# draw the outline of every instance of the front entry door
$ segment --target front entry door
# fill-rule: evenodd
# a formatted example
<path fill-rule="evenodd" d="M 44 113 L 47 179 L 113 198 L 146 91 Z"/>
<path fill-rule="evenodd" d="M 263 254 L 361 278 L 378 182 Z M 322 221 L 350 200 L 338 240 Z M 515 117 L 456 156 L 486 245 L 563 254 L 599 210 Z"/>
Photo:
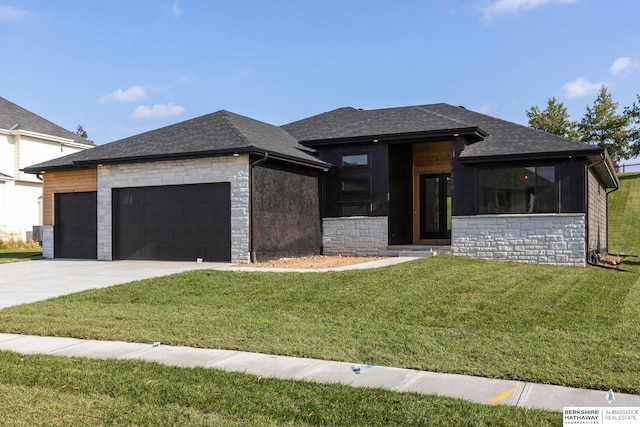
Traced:
<path fill-rule="evenodd" d="M 420 225 L 420 240 L 435 240 L 437 239 L 446 240 L 451 238 L 451 218 L 452 184 L 451 174 L 421 174 L 419 181 Z"/>

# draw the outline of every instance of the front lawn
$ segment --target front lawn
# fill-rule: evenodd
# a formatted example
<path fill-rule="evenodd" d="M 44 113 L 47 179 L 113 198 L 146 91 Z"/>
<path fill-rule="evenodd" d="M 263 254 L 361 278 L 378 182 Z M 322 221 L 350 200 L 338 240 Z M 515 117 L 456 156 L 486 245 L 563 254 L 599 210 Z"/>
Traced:
<path fill-rule="evenodd" d="M 18 333 L 143 342 L 241 350 L 457 373 L 597 389 L 640 393 L 637 375 L 640 370 L 640 284 L 637 273 L 588 268 L 517 264 L 440 256 L 380 269 L 315 274 L 197 271 L 76 294 L 38 303 L 0 310 L 0 331 Z"/>
<path fill-rule="evenodd" d="M 23 249 L 0 249 L 0 264 L 13 262 L 26 261 L 37 259 L 41 259 L 42 255 L 40 250 L 31 248 L 27 248 Z"/>

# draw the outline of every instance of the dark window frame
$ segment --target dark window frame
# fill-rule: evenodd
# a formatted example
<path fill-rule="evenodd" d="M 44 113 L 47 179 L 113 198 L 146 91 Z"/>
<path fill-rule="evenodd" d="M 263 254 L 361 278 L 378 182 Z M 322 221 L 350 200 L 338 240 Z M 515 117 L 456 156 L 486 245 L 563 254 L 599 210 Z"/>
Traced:
<path fill-rule="evenodd" d="M 371 154 L 368 150 L 366 151 L 354 151 L 344 152 L 340 154 L 340 167 L 344 169 L 359 168 L 357 169 L 364 168 L 371 168 Z M 352 157 L 360 157 L 362 156 L 366 156 L 366 163 L 345 163 L 345 158 Z"/>
<path fill-rule="evenodd" d="M 340 217 L 366 216 L 370 216 L 372 211 L 373 186 L 372 167 L 373 161 L 371 149 L 348 149 L 339 151 L 338 182 L 338 204 Z M 360 162 L 349 163 L 344 161 L 349 158 L 360 159 Z M 356 185 L 349 189 L 349 183 Z M 360 189 L 356 188 L 360 185 Z M 366 159 L 366 164 L 363 160 Z"/>
<path fill-rule="evenodd" d="M 519 165 L 486 167 L 479 169 L 476 182 L 477 190 L 477 214 L 538 214 L 559 213 L 560 199 L 558 169 L 556 165 L 543 163 L 537 164 L 528 163 Z M 553 183 L 549 185 L 550 179 L 553 174 Z"/>
<path fill-rule="evenodd" d="M 340 191 L 341 195 L 370 195 L 372 190 L 371 175 L 365 176 L 358 176 L 354 177 L 350 176 L 343 176 L 339 179 L 340 183 Z M 349 188 L 348 185 L 353 185 L 353 187 Z"/>

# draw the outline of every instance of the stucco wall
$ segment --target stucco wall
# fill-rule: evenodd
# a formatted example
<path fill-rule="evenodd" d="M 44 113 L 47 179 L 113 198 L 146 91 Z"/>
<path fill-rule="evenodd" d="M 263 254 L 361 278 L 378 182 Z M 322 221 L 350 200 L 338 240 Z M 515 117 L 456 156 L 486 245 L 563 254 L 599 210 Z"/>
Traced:
<path fill-rule="evenodd" d="M 112 189 L 117 188 L 189 184 L 225 182 L 231 182 L 231 250 L 232 262 L 239 263 L 249 262 L 249 169 L 247 156 L 181 160 L 158 162 L 98 166 L 97 178 L 98 182 L 98 260 L 112 260 Z"/>
<path fill-rule="evenodd" d="M 454 254 L 477 258 L 547 264 L 581 266 L 586 266 L 586 223 L 584 214 L 537 214 L 533 215 L 502 215 L 456 216 L 452 217 L 452 250 Z"/>
<path fill-rule="evenodd" d="M 323 218 L 323 254 L 328 255 L 365 256 L 386 256 L 388 244 L 388 219 L 385 215 L 384 217 L 357 217 Z"/>
<path fill-rule="evenodd" d="M 253 171 L 252 207 L 253 215 L 253 249 L 258 261 L 285 257 L 315 255 L 320 253 L 322 245 L 318 183 L 318 177 L 316 172 L 272 162 L 267 162 L 256 166 Z"/>

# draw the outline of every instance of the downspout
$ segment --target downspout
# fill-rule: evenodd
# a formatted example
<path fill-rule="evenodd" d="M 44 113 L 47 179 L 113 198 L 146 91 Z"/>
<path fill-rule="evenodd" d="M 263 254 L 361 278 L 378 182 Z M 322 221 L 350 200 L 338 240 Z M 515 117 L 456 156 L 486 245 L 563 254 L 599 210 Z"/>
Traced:
<path fill-rule="evenodd" d="M 255 264 L 256 260 L 256 253 L 254 249 L 254 222 L 253 201 L 253 197 L 255 189 L 254 186 L 254 167 L 268 160 L 268 153 L 264 153 L 263 157 L 250 164 L 250 174 L 249 178 L 250 182 L 249 207 L 250 223 L 250 231 L 249 244 L 250 262 Z"/>

